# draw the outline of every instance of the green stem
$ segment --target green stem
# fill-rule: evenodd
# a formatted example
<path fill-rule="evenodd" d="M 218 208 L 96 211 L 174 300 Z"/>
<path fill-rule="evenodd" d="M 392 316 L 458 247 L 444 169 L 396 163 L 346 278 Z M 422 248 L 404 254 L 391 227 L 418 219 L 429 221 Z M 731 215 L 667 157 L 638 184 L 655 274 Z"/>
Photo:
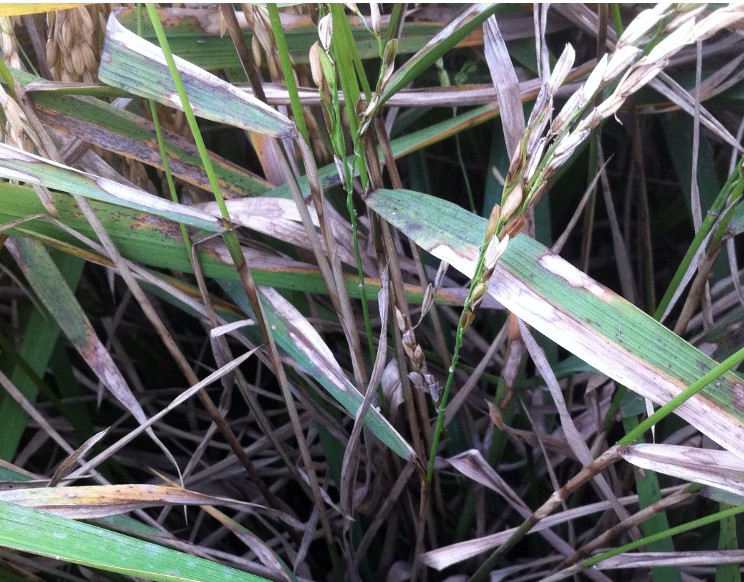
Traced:
<path fill-rule="evenodd" d="M 620 7 L 618 3 L 611 3 L 610 6 L 614 29 L 618 37 L 622 34 L 624 28 L 622 22 L 620 11 Z"/>
<path fill-rule="evenodd" d="M 358 223 L 355 208 L 347 203 L 347 208 L 351 220 L 352 232 L 352 239 L 355 258 L 362 311 L 370 358 L 371 363 L 375 360 L 374 336 L 370 317 L 362 262 L 358 239 Z M 347 201 L 351 199 L 351 194 L 348 192 Z"/>
<path fill-rule="evenodd" d="M 358 167 L 359 178 L 363 188 L 367 187 L 368 180 L 366 166 L 358 131 L 359 122 L 354 106 L 360 96 L 358 81 L 362 80 L 351 61 L 356 50 L 342 5 L 331 4 L 330 9 L 333 26 L 333 33 L 331 41 L 334 67 L 338 74 L 344 99 L 350 134 L 353 136 L 353 154 L 350 165 L 346 158 L 346 152 L 341 148 L 344 142 L 341 121 L 341 106 L 333 80 L 329 79 L 329 87 L 332 91 L 333 115 L 336 121 L 333 128 L 328 129 L 340 133 L 331 141 L 334 147 L 334 153 L 343 165 L 343 185 L 346 192 L 346 206 L 352 229 L 352 237 L 363 318 L 369 353 L 371 362 L 375 359 L 374 344 L 374 337 L 365 287 L 361 253 L 358 240 L 358 221 L 353 199 L 353 178 Z M 365 91 L 369 92 L 364 78 Z"/>
<path fill-rule="evenodd" d="M 361 59 L 344 11 L 343 5 L 334 3 L 330 7 L 334 25 L 334 43 L 341 39 L 346 51 L 346 56 L 356 72 L 356 77 L 368 102 L 371 97 L 371 91 Z M 356 100 L 352 102 L 347 102 L 349 106 L 354 107 Z"/>
<path fill-rule="evenodd" d="M 13 99 L 17 99 L 15 92 L 14 82 L 14 78 L 9 68 L 5 62 L 4 59 L 0 58 L 0 76 L 7 88 L 7 92 Z"/>
<path fill-rule="evenodd" d="M 146 7 L 154 30 L 162 50 L 175 87 L 184 111 L 185 116 L 191 132 L 216 202 L 223 219 L 229 220 L 229 213 L 219 187 L 219 183 L 193 111 L 169 45 L 168 41 L 156 10 L 153 4 L 147 2 Z M 230 230 L 232 237 L 226 237 L 226 244 L 230 238 L 237 240 L 234 231 Z M 232 245 L 228 244 L 228 249 Z"/>
<path fill-rule="evenodd" d="M 309 144 L 309 133 L 304 118 L 293 71 L 289 55 L 289 52 L 281 22 L 277 5 L 273 3 L 266 4 L 277 50 L 280 65 L 289 96 L 293 119 L 303 139 Z"/>
<path fill-rule="evenodd" d="M 742 174 L 742 159 L 738 160 L 739 172 L 733 172 L 711 206 L 687 251 L 684 256 L 654 314 L 655 319 L 660 320 L 665 312 L 691 263 L 700 247 L 717 221 L 722 210 L 726 204 L 740 194 L 744 188 L 744 178 Z"/>
<path fill-rule="evenodd" d="M 686 523 L 669 529 L 665 531 L 642 538 L 625 545 L 594 556 L 582 562 L 581 567 L 588 568 L 598 563 L 611 557 L 649 544 L 659 540 L 692 530 L 696 528 L 720 521 L 727 518 L 738 514 L 744 512 L 744 505 L 739 505 Z M 701 487 L 697 484 L 694 484 L 689 487 Z"/>
<path fill-rule="evenodd" d="M 310 478 L 310 488 L 318 508 L 332 567 L 338 579 L 342 580 L 337 551 L 330 534 L 330 525 L 321 500 L 320 490 L 300 425 L 299 418 L 275 342 L 263 314 L 263 310 L 256 286 L 244 256 L 236 233 L 231 224 L 228 210 L 221 192 L 214 169 L 184 87 L 161 22 L 153 4 L 146 3 L 147 10 L 161 48 L 195 142 L 203 166 L 211 187 L 225 227 L 221 235 L 240 278 L 243 288 L 254 312 L 254 317 L 259 326 L 261 335 L 267 346 L 273 369 L 279 383 L 286 406 L 300 449 L 303 463 Z"/>
<path fill-rule="evenodd" d="M 659 422 L 685 401 L 699 392 L 706 386 L 723 374 L 735 367 L 744 360 L 744 346 L 730 356 L 662 406 L 650 416 L 643 421 L 635 428 L 618 441 L 617 445 L 623 445 L 630 444 L 641 438 L 644 432 Z"/>
<path fill-rule="evenodd" d="M 171 199 L 176 203 L 180 202 L 178 198 L 164 140 L 155 102 L 151 99 L 147 99 L 156 135 L 156 138 Z M 185 223 L 179 223 L 186 253 L 186 256 L 190 256 L 191 252 L 188 233 Z M 142 37 L 142 23 L 141 4 L 137 4 L 137 34 Z"/>
<path fill-rule="evenodd" d="M 469 311 L 472 301 L 472 297 L 475 286 L 479 283 L 484 270 L 484 260 L 487 243 L 481 247 L 475 273 L 470 283 L 468 296 L 465 301 L 457 329 L 456 338 L 448 374 L 442 394 L 439 400 L 437 411 L 437 417 L 432 437 L 432 441 L 426 471 L 426 482 L 428 486 L 432 481 L 435 457 L 444 423 L 444 415 L 450 389 L 453 382 L 463 338 L 466 328 L 462 324 L 464 314 Z"/>

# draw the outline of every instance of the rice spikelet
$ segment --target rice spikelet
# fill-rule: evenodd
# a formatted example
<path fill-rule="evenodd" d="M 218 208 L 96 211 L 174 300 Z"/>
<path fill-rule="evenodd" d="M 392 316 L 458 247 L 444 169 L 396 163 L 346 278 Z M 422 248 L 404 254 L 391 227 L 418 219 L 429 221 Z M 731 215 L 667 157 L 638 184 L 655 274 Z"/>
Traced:
<path fill-rule="evenodd" d="M 6 64 L 14 68 L 19 69 L 23 69 L 20 59 L 17 42 L 14 31 L 14 23 L 12 18 L 7 16 L 0 16 L 0 49 L 2 52 L 2 57 Z"/>
<path fill-rule="evenodd" d="M 559 62 L 548 85 L 544 90 L 547 94 L 545 100 L 540 96 L 526 129 L 527 137 L 523 142 L 522 156 L 516 156 L 507 176 L 505 192 L 521 189 L 523 193 L 518 209 L 505 213 L 502 207 L 502 220 L 495 232 L 498 237 L 510 215 L 514 217 L 539 198 L 549 177 L 568 159 L 601 121 L 615 115 L 628 98 L 657 76 L 667 65 L 670 59 L 683 47 L 708 38 L 717 32 L 744 18 L 744 3 L 736 2 L 706 14 L 704 6 L 661 4 L 640 13 L 629 25 L 618 41 L 615 51 L 602 58 L 582 86 L 573 94 L 555 117 L 546 134 L 544 128 L 553 94 L 564 78 L 565 65 L 573 62 L 573 55 L 563 64 Z M 619 77 L 613 92 L 596 106 L 591 106 L 597 96 Z M 643 46 L 655 41 L 653 48 L 643 57 Z M 513 202 L 516 198 L 510 197 L 506 200 Z"/>
<path fill-rule="evenodd" d="M 29 125 L 25 114 L 17 102 L 0 85 L 0 107 L 2 108 L 5 119 L 5 123 L 2 134 L 2 142 L 8 145 L 14 146 L 29 152 L 34 152 L 39 150 L 39 140 Z"/>
<path fill-rule="evenodd" d="M 38 151 L 39 140 L 30 126 L 26 116 L 19 104 L 7 93 L 4 87 L 0 86 L 0 105 L 5 123 L 2 129 L 2 142 L 30 152 Z M 0 47 L 2 51 L 2 58 L 8 66 L 18 69 L 24 69 L 19 57 L 18 44 L 14 32 L 14 23 L 12 18 L 4 16 L 0 18 Z"/>
<path fill-rule="evenodd" d="M 47 16 L 48 25 L 47 56 L 48 65 L 54 79 L 65 82 L 95 82 L 100 55 L 100 33 L 109 9 L 108 5 L 91 5 L 50 12 Z"/>

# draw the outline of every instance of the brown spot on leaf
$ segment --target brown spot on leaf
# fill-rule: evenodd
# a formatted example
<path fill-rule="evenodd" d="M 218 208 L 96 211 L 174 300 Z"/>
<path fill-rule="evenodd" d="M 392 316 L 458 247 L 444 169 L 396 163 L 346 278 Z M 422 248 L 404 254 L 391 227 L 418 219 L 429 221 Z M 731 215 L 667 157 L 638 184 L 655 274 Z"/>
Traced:
<path fill-rule="evenodd" d="M 164 237 L 169 238 L 181 239 L 181 233 L 179 225 L 174 222 L 146 212 L 140 212 L 137 216 L 130 224 L 130 228 L 134 230 L 142 228 L 147 230 L 160 232 Z"/>
<path fill-rule="evenodd" d="M 733 403 L 739 408 L 744 410 L 744 385 L 740 382 L 734 382 L 731 387 L 732 399 Z"/>

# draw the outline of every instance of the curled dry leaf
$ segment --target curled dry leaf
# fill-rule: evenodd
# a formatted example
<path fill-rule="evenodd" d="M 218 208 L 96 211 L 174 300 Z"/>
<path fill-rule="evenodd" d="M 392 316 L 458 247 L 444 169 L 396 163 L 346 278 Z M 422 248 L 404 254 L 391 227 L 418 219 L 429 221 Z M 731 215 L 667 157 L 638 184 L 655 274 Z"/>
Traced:
<path fill-rule="evenodd" d="M 740 457 L 727 451 L 696 448 L 692 447 L 649 443 L 628 446 L 621 448 L 621 455 L 627 461 L 641 468 L 722 489 L 738 495 L 744 495 L 744 468 Z"/>
<path fill-rule="evenodd" d="M 129 484 L 125 485 L 109 485 L 35 488 L 0 491 L 0 500 L 49 511 L 56 514 L 77 519 L 91 519 L 121 514 L 138 509 L 171 505 L 222 505 L 243 511 L 260 514 L 277 519 L 299 531 L 303 528 L 303 524 L 286 513 L 270 509 L 257 504 L 209 495 L 183 489 L 179 487 L 141 484 Z"/>
<path fill-rule="evenodd" d="M 97 433 L 88 439 L 70 455 L 62 461 L 54 472 L 49 482 L 49 487 L 54 487 L 70 472 L 80 458 L 82 457 L 103 438 L 105 437 L 109 429 L 108 428 Z"/>

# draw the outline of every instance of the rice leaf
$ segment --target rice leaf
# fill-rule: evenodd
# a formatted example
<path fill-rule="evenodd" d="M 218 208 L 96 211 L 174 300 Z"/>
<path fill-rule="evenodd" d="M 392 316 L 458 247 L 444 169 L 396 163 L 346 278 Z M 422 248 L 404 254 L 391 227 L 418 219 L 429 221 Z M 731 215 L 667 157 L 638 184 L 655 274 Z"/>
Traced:
<path fill-rule="evenodd" d="M 524 112 L 520 96 L 519 81 L 495 17 L 491 15 L 484 24 L 484 52 L 494 86 L 498 94 L 501 117 L 507 150 L 510 156 L 514 155 L 525 130 Z"/>
<path fill-rule="evenodd" d="M 130 159 L 137 160 L 162 170 L 162 160 L 154 141 L 154 127 L 151 121 L 98 99 L 57 94 L 45 91 L 32 94 L 40 120 L 48 126 Z M 185 182 L 209 191 L 208 181 L 193 142 L 164 128 L 165 145 L 171 169 L 174 175 Z M 261 194 L 272 187 L 269 182 L 215 154 L 210 154 L 222 190 L 227 197 L 234 197 Z"/>
<path fill-rule="evenodd" d="M 482 24 L 497 8 L 498 4 L 475 4 L 466 9 L 438 33 L 423 47 L 391 76 L 381 96 L 382 103 L 403 88 L 420 75 L 438 59 L 455 46 L 474 29 Z"/>
<path fill-rule="evenodd" d="M 365 399 L 362 395 L 347 378 L 331 351 L 307 319 L 274 289 L 262 287 L 259 291 L 267 323 L 271 327 L 277 346 L 289 357 L 292 362 L 321 384 L 335 400 L 339 402 L 353 417 Z M 412 458 L 414 453 L 410 445 L 381 414 L 377 408 L 371 407 L 365 416 L 364 425 L 378 438 L 395 453 L 405 459 Z M 224 280 L 219 282 L 235 302 L 251 317 L 252 313 L 238 282 Z"/>
<path fill-rule="evenodd" d="M 213 232 L 220 232 L 222 228 L 219 219 L 183 205 L 168 201 L 136 188 L 74 169 L 4 144 L 0 144 L 0 177 L 42 186 L 87 198 L 107 202 L 145 212 Z"/>
<path fill-rule="evenodd" d="M 102 570 L 163 582 L 210 582 L 215 581 L 256 582 L 266 580 L 261 577 L 238 570 L 198 557 L 91 525 L 0 500 L 0 546 L 41 556 L 45 556 Z"/>
<path fill-rule="evenodd" d="M 664 404 L 715 366 L 714 361 L 652 318 L 527 236 L 520 234 L 511 240 L 497 264 L 487 292 L 508 309 L 560 345 L 621 384 L 658 404 Z M 447 262 L 467 276 L 472 276 L 487 221 L 451 203 L 420 193 L 403 190 L 377 190 L 366 198 L 368 206 L 434 256 Z M 744 381 L 734 373 L 727 373 L 676 409 L 676 414 L 731 452 L 744 459 Z"/>
<path fill-rule="evenodd" d="M 108 21 L 98 78 L 103 82 L 142 97 L 149 98 L 166 105 L 180 109 L 181 105 L 164 57 L 162 50 L 121 26 L 112 13 Z M 195 115 L 218 122 L 279 138 L 294 137 L 297 132 L 292 122 L 259 100 L 202 69 L 176 56 L 175 60 Z"/>
<path fill-rule="evenodd" d="M 740 458 L 730 452 L 693 447 L 661 444 L 643 443 L 635 445 L 630 445 L 621 449 L 621 455 L 627 461 L 643 469 L 650 470 L 693 482 L 711 486 L 739 495 L 744 495 L 744 474 Z"/>
<path fill-rule="evenodd" d="M 191 273 L 192 266 L 183 246 L 183 239 L 177 225 L 169 220 L 119 206 L 92 201 L 91 205 L 119 250 L 124 257 L 143 265 Z M 252 272 L 257 284 L 283 289 L 317 293 L 328 292 L 317 266 L 255 250 L 245 250 L 251 262 Z M 6 231 L 15 234 L 33 235 L 48 245 L 102 264 L 111 264 L 106 258 L 91 251 L 77 239 L 48 219 L 24 220 Z M 0 226 L 29 216 L 40 215 L 45 211 L 31 187 L 0 183 Z M 198 246 L 197 252 L 205 276 L 221 278 L 238 277 L 223 248 L 218 241 L 209 241 Z M 93 238 L 94 234 L 89 224 L 78 212 L 71 197 L 63 194 L 54 194 L 53 199 L 59 211 L 58 222 L 89 238 Z M 446 288 L 435 293 L 435 300 L 439 303 L 454 305 L 462 302 L 464 296 L 460 289 Z M 408 302 L 421 304 L 423 291 L 419 286 L 407 285 L 405 289 Z M 356 276 L 345 275 L 344 279 L 350 296 L 359 298 L 360 292 Z M 365 283 L 368 293 L 378 293 L 380 286 L 379 279 L 367 276 Z"/>

